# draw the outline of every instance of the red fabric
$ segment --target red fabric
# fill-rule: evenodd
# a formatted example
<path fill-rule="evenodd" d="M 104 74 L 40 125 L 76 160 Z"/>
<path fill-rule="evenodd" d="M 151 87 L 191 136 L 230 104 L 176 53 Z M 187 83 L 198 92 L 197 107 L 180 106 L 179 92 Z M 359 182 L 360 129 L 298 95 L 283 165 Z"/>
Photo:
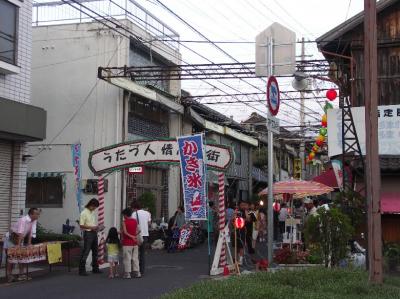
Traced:
<path fill-rule="evenodd" d="M 317 176 L 312 179 L 313 181 L 318 182 L 330 187 L 334 188 L 338 188 L 338 186 L 337 181 L 335 176 L 334 171 L 331 167 L 330 169 Z M 352 178 L 351 171 L 349 167 L 345 167 L 346 174 L 350 177 L 350 182 L 352 182 Z"/>
<path fill-rule="evenodd" d="M 130 218 L 125 218 L 124 221 L 128 234 L 135 236 L 136 236 L 137 228 L 137 223 L 136 219 Z M 124 232 L 122 232 L 122 242 L 121 242 L 123 246 L 135 246 L 137 245 L 137 241 L 132 239 L 127 236 L 126 236 Z"/>
<path fill-rule="evenodd" d="M 400 213 L 400 193 L 390 192 L 383 192 L 381 195 L 381 213 L 385 213 L 390 214 Z"/>

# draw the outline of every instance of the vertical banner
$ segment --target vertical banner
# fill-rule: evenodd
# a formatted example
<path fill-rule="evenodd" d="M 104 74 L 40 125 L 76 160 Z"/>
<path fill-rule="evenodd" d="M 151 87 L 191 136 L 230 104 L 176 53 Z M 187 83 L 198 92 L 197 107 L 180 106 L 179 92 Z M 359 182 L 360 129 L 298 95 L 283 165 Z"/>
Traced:
<path fill-rule="evenodd" d="M 297 158 L 295 158 L 293 162 L 293 175 L 294 179 L 300 180 L 301 179 L 302 169 L 302 164 L 301 159 Z"/>
<path fill-rule="evenodd" d="M 343 171 L 342 164 L 340 160 L 332 160 L 331 162 L 332 166 L 337 182 L 338 188 L 339 186 L 340 191 L 343 191 Z"/>
<path fill-rule="evenodd" d="M 179 149 L 180 160 L 183 190 L 185 211 L 185 220 L 207 220 L 206 180 L 204 157 L 203 142 L 202 134 L 197 135 L 181 137 L 177 138 Z"/>
<path fill-rule="evenodd" d="M 79 213 L 81 212 L 81 208 L 82 196 L 80 185 L 81 177 L 81 145 L 80 143 L 76 143 L 71 146 L 72 154 L 72 162 L 74 170 L 75 179 L 75 183 L 76 197 Z"/>

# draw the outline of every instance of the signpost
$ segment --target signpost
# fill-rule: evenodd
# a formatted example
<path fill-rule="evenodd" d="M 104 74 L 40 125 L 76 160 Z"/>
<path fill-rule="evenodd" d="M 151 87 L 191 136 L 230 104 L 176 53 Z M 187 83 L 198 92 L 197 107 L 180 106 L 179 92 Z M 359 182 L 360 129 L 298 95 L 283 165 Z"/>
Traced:
<path fill-rule="evenodd" d="M 268 261 L 271 265 L 273 256 L 273 190 L 273 171 L 274 167 L 273 162 L 273 133 L 279 133 L 279 121 L 274 116 L 278 114 L 280 103 L 280 98 L 278 82 L 274 76 L 270 76 L 267 83 L 267 98 L 269 113 L 267 121 L 268 135 L 268 206 L 267 210 L 268 214 Z"/>

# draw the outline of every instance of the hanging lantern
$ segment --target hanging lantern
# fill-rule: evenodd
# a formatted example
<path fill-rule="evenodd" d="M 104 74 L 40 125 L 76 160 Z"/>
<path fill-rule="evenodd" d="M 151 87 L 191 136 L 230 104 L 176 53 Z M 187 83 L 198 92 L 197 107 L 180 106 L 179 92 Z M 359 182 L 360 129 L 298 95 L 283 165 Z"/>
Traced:
<path fill-rule="evenodd" d="M 326 95 L 327 99 L 331 101 L 335 100 L 337 96 L 337 93 L 335 89 L 329 89 L 328 91 L 327 89 Z"/>
<path fill-rule="evenodd" d="M 321 135 L 319 135 L 316 140 L 316 144 L 320 147 L 322 146 L 325 140 L 325 137 Z"/>
<path fill-rule="evenodd" d="M 319 147 L 319 146 L 315 144 L 312 148 L 312 151 L 316 153 L 317 151 L 318 153 Z"/>
<path fill-rule="evenodd" d="M 322 122 L 322 127 L 327 127 L 327 116 L 325 113 L 322 117 L 322 121 L 321 124 Z"/>
<path fill-rule="evenodd" d="M 315 153 L 314 152 L 310 152 L 308 157 L 310 161 L 314 159 L 315 155 Z"/>
<path fill-rule="evenodd" d="M 320 128 L 319 133 L 321 134 L 319 135 L 326 136 L 327 132 L 327 129 L 325 128 Z"/>
<path fill-rule="evenodd" d="M 274 202 L 273 205 L 273 209 L 275 212 L 279 212 L 280 210 L 280 203 L 276 202 Z"/>
<path fill-rule="evenodd" d="M 243 218 L 241 217 L 236 217 L 234 223 L 236 229 L 242 229 L 244 226 L 245 222 Z"/>
<path fill-rule="evenodd" d="M 329 109 L 333 109 L 333 105 L 327 101 L 326 102 L 326 103 L 324 107 L 323 108 L 323 109 L 325 113 L 326 114 Z"/>

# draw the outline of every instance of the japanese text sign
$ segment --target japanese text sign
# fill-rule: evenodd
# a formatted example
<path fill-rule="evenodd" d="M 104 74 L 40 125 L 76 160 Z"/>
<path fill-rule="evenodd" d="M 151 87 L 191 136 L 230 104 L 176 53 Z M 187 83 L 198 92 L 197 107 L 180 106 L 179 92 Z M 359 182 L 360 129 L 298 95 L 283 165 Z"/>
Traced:
<path fill-rule="evenodd" d="M 89 155 L 89 167 L 94 174 L 98 175 L 120 169 L 149 164 L 160 163 L 169 163 L 179 165 L 180 162 L 178 144 L 176 140 L 148 140 L 144 141 L 132 141 L 118 144 L 93 151 Z M 216 145 L 207 145 L 207 149 L 205 153 L 205 157 L 208 169 L 219 171 L 223 171 L 227 169 L 233 161 L 233 155 L 231 147 L 223 145 Z"/>
<path fill-rule="evenodd" d="M 206 220 L 207 218 L 206 181 L 205 166 L 204 160 L 205 156 L 203 149 L 203 136 L 199 134 L 197 135 L 176 138 L 178 142 L 180 158 L 182 181 L 184 201 L 185 211 L 185 220 Z"/>
<path fill-rule="evenodd" d="M 378 130 L 379 152 L 380 155 L 400 155 L 400 105 L 388 105 L 386 106 L 378 106 Z M 328 116 L 328 153 L 330 157 L 342 154 L 342 115 L 340 109 L 329 109 L 327 114 Z M 351 108 L 353 119 L 362 152 L 364 156 L 366 152 L 365 112 L 365 107 L 354 107 Z M 349 135 L 348 137 L 353 137 Z"/>

